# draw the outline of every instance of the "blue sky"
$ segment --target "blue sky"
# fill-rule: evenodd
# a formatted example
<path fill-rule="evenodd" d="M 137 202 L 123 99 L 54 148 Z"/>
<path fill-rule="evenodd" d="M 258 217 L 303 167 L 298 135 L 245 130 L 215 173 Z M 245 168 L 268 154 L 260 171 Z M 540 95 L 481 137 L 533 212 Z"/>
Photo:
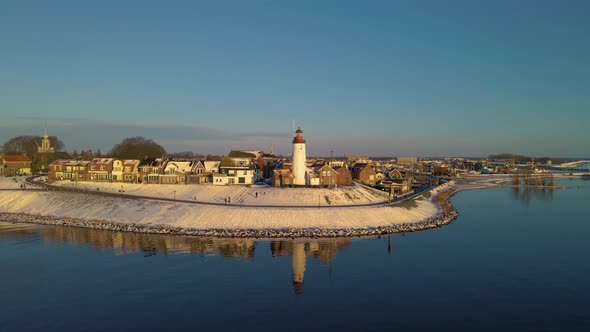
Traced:
<path fill-rule="evenodd" d="M 154 139 L 171 151 L 225 154 L 231 149 L 267 149 L 272 144 L 278 153 L 289 154 L 293 122 L 302 127 L 307 138 L 309 155 L 360 153 L 384 156 L 408 155 L 425 156 L 484 156 L 505 151 L 536 156 L 589 157 L 590 117 L 590 1 L 94 1 L 4 1 L 0 6 L 0 143 L 20 134 L 40 134 L 46 120 L 50 134 L 60 137 L 68 150 L 90 148 L 105 151 L 125 137 L 139 135 Z"/>

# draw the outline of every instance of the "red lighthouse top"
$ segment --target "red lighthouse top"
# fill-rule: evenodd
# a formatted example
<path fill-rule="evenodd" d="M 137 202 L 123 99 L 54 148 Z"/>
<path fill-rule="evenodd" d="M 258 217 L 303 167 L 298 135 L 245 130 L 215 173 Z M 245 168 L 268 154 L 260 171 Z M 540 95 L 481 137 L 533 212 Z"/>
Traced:
<path fill-rule="evenodd" d="M 299 127 L 296 132 L 296 136 L 294 137 L 293 141 L 294 145 L 296 143 L 306 143 L 306 141 L 303 136 L 303 132 Z"/>

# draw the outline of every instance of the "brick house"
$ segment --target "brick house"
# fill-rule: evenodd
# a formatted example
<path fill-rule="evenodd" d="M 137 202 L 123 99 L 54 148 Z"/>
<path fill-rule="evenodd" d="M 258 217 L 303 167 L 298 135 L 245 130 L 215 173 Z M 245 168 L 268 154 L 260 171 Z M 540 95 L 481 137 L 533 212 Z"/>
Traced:
<path fill-rule="evenodd" d="M 124 160 L 123 163 L 123 181 L 126 182 L 137 183 L 139 178 L 139 169 L 138 167 L 140 163 L 140 161 L 135 159 L 130 159 L 132 160 Z"/>
<path fill-rule="evenodd" d="M 344 185 L 345 186 L 350 186 L 353 184 L 351 171 L 344 164 L 343 166 L 334 168 L 335 172 L 337 173 L 337 177 L 336 184 L 340 186 Z"/>
<path fill-rule="evenodd" d="M 88 169 L 89 161 L 73 160 L 68 160 L 62 165 L 63 169 L 63 175 L 64 179 L 69 179 L 75 181 L 84 181 L 88 179 Z"/>
<path fill-rule="evenodd" d="M 3 174 L 7 176 L 28 175 L 32 174 L 31 171 L 31 167 L 32 161 L 25 155 L 1 155 L 0 159 L 2 159 L 3 169 Z"/>
<path fill-rule="evenodd" d="M 163 174 L 168 160 L 164 158 L 148 158 L 139 163 L 139 179 L 141 183 L 160 184 L 160 176 Z"/>
<path fill-rule="evenodd" d="M 116 159 L 110 158 L 95 158 L 89 162 L 88 167 L 88 180 L 93 181 L 112 181 L 112 176 L 114 161 Z"/>
<path fill-rule="evenodd" d="M 208 174 L 203 161 L 194 161 L 191 168 L 190 174 L 186 174 L 186 184 L 201 184 L 210 182 L 209 178 L 210 174 Z"/>
<path fill-rule="evenodd" d="M 319 185 L 320 187 L 324 187 L 333 188 L 337 183 L 337 179 L 338 175 L 336 171 L 331 167 L 327 164 L 326 164 L 316 169 L 315 171 L 319 179 Z"/>
<path fill-rule="evenodd" d="M 354 179 L 364 184 L 373 185 L 376 183 L 376 173 L 374 169 L 371 164 L 363 163 L 357 163 L 351 168 L 351 172 Z"/>

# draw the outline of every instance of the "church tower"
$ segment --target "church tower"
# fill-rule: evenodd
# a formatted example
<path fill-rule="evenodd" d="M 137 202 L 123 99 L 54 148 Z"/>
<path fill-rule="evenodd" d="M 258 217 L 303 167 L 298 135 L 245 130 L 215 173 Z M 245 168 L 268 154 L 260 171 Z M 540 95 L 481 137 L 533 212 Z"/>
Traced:
<path fill-rule="evenodd" d="M 292 169 L 292 173 L 294 177 L 293 182 L 294 185 L 303 186 L 307 185 L 306 184 L 306 140 L 304 139 L 302 130 L 299 127 L 296 132 L 296 135 L 293 140 L 293 152 Z"/>
<path fill-rule="evenodd" d="M 37 156 L 33 158 L 34 162 L 33 161 L 34 171 L 38 171 L 45 172 L 48 170 L 48 166 L 54 159 L 54 155 L 55 149 L 51 146 L 51 142 L 47 133 L 47 129 L 45 126 L 40 147 L 36 140 L 35 141 L 38 147 Z"/>
<path fill-rule="evenodd" d="M 54 149 L 55 148 L 51 147 L 51 142 L 47 133 L 47 129 L 45 127 L 43 134 L 41 145 L 42 146 L 38 147 L 38 153 L 54 153 Z"/>

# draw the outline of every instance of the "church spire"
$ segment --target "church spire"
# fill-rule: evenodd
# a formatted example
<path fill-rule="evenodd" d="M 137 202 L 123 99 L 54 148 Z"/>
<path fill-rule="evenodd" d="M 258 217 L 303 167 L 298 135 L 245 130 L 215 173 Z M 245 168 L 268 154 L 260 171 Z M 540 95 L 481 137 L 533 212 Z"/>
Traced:
<path fill-rule="evenodd" d="M 51 147 L 51 142 L 48 135 L 47 130 L 47 126 L 45 125 L 41 142 L 41 147 L 38 148 L 38 153 L 53 153 L 55 148 Z"/>

